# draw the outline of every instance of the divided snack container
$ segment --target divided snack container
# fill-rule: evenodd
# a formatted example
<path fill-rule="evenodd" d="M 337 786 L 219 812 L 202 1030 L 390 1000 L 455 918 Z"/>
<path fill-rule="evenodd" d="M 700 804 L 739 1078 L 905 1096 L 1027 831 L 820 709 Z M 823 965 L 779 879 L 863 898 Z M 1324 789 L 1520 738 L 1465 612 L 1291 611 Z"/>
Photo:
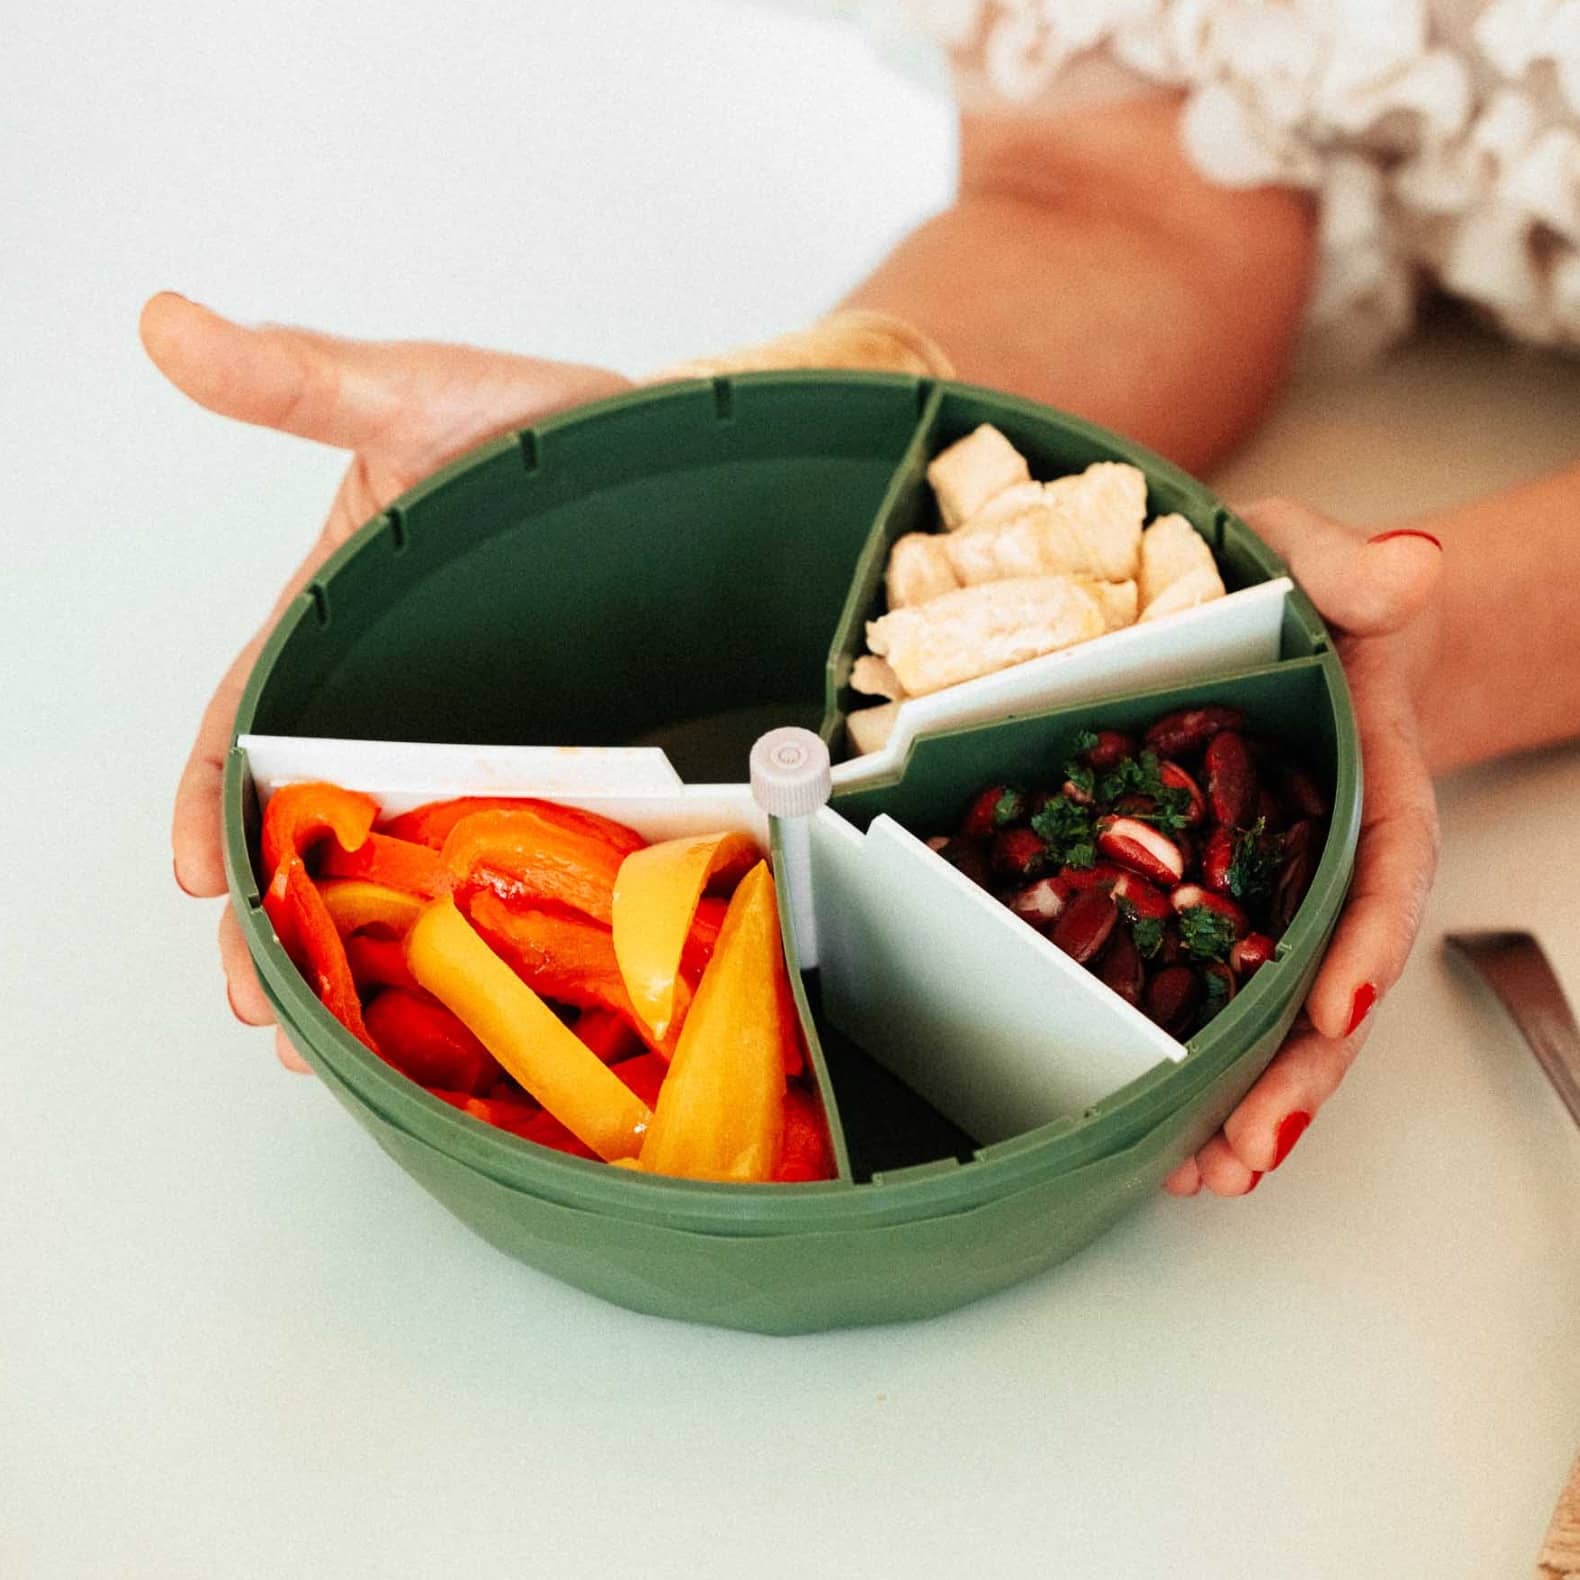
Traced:
<path fill-rule="evenodd" d="M 1344 675 L 1320 620 L 1272 554 L 1200 485 L 1135 445 L 1035 404 L 958 384 L 879 374 L 786 373 L 665 384 L 562 415 L 484 446 L 405 495 L 342 548 L 282 616 L 250 676 L 225 774 L 225 837 L 233 900 L 279 1021 L 328 1086 L 404 1170 L 500 1249 L 582 1288 L 642 1311 L 772 1333 L 933 1315 L 1024 1278 L 1081 1248 L 1148 1195 L 1219 1125 L 1277 1048 L 1308 988 L 1349 880 L 1360 813 L 1359 754 Z M 809 829 L 816 958 L 804 957 L 782 892 L 781 928 L 840 1173 L 828 1183 L 742 1186 L 636 1174 L 553 1152 L 483 1124 L 410 1083 L 338 1026 L 286 958 L 261 908 L 254 852 L 260 805 L 279 783 L 322 777 L 374 794 L 387 812 L 461 793 L 534 794 L 606 812 L 651 837 L 730 827 L 779 844 L 745 784 L 752 740 L 784 723 L 819 729 L 835 754 L 834 796 Z M 1300 751 L 1332 796 L 1331 829 L 1309 893 L 1274 957 L 1189 1043 L 1178 1044 L 924 845 L 984 783 L 1054 774 L 1088 724 L 1130 729 L 1195 702 L 1227 702 Z M 901 533 L 935 525 L 924 469 L 931 456 L 984 421 L 996 425 L 1046 479 L 1106 458 L 1133 462 L 1148 476 L 1148 515 L 1182 513 L 1214 548 L 1229 598 L 910 703 L 884 752 L 853 759 L 843 745 L 850 666 L 880 605 L 887 546 Z"/>

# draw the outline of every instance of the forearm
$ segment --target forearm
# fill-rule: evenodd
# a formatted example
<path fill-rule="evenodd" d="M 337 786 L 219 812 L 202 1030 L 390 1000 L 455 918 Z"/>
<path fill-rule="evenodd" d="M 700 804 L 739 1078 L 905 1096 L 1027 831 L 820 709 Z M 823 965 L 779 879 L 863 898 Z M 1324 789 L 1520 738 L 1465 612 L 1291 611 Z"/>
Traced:
<path fill-rule="evenodd" d="M 1408 525 L 1436 535 L 1446 550 L 1440 611 L 1419 671 L 1418 686 L 1426 754 L 1437 772 L 1511 752 L 1580 737 L 1580 464 L 1540 480 Z"/>
<path fill-rule="evenodd" d="M 1309 288 L 1314 248 L 1312 216 L 1300 196 L 1276 189 L 1234 190 L 1213 186 L 1196 173 L 1178 144 L 1174 101 L 1151 99 L 1063 116 L 967 117 L 963 120 L 960 195 L 955 205 L 911 234 L 847 302 L 892 313 L 919 326 L 943 345 L 964 378 L 1043 400 L 1140 439 L 1191 469 L 1205 469 L 1253 428 L 1284 380 Z"/>

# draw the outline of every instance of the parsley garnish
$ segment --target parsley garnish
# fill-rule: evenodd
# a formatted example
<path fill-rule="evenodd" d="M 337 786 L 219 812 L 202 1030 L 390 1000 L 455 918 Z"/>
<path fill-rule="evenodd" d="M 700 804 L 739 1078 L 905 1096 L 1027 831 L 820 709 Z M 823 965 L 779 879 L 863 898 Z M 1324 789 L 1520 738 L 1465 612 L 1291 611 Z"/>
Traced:
<path fill-rule="evenodd" d="M 1212 970 L 1203 973 L 1203 981 L 1205 992 L 1205 1003 L 1203 1018 L 1209 1019 L 1217 1014 L 1229 1001 L 1231 994 L 1231 987 L 1225 973 Z"/>
<path fill-rule="evenodd" d="M 992 816 L 993 826 L 997 829 L 1003 829 L 1019 821 L 1024 817 L 1026 809 L 1026 799 L 1024 793 L 1017 788 L 1007 786 L 995 804 Z"/>
<path fill-rule="evenodd" d="M 1241 899 L 1270 893 L 1277 878 L 1281 859 L 1281 838 L 1267 834 L 1265 819 L 1260 817 L 1253 826 L 1236 835 L 1228 875 L 1228 882 L 1231 893 Z"/>
<path fill-rule="evenodd" d="M 1072 747 L 1073 752 L 1078 756 L 1095 748 L 1100 738 L 1096 731 L 1089 729 L 1083 729 L 1075 736 Z"/>
<path fill-rule="evenodd" d="M 1090 867 L 1096 861 L 1092 812 L 1062 794 L 1051 798 L 1031 819 L 1031 827 L 1044 842 L 1052 859 L 1057 863 L 1077 867 Z"/>
<path fill-rule="evenodd" d="M 1099 801 L 1109 804 L 1123 796 L 1134 794 L 1146 796 L 1156 804 L 1153 811 L 1127 814 L 1168 831 L 1177 831 L 1187 826 L 1192 800 L 1187 791 L 1168 786 L 1161 780 L 1159 759 L 1154 752 L 1144 751 L 1137 757 L 1126 757 L 1096 785 L 1095 793 Z"/>
<path fill-rule="evenodd" d="M 1204 905 L 1188 907 L 1179 915 L 1179 928 L 1182 947 L 1195 958 L 1207 960 L 1225 960 L 1236 939 L 1236 929 L 1233 919 Z"/>
<path fill-rule="evenodd" d="M 1136 917 L 1131 923 L 1132 939 L 1139 954 L 1145 959 L 1151 959 L 1156 955 L 1162 944 L 1164 924 L 1161 918 L 1144 918 Z"/>

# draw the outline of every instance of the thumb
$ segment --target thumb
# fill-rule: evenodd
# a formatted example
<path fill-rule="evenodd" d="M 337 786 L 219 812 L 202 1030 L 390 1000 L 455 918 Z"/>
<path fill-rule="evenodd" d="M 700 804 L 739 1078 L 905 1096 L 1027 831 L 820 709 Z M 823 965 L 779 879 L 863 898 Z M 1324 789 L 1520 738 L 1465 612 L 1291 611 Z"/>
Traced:
<path fill-rule="evenodd" d="M 191 399 L 222 415 L 349 450 L 395 449 L 407 463 L 436 463 L 481 438 L 556 410 L 612 394 L 629 386 L 620 376 L 595 368 L 428 342 L 363 342 L 283 326 L 246 327 L 171 292 L 162 292 L 145 304 L 139 326 L 144 347 L 159 370 Z"/>
<path fill-rule="evenodd" d="M 1288 563 L 1291 571 L 1327 621 L 1356 635 L 1382 635 L 1401 628 L 1421 610 L 1435 591 L 1442 569 L 1442 547 L 1435 538 L 1421 531 L 1385 532 L 1370 538 L 1301 505 L 1285 500 L 1265 500 L 1249 506 L 1241 514 L 1254 531 Z"/>

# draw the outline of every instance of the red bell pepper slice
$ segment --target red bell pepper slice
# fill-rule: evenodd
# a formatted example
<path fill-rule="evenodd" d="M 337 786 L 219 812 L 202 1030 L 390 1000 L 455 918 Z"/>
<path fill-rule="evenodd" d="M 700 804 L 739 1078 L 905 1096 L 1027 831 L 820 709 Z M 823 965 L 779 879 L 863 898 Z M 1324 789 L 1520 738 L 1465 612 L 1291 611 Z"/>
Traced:
<path fill-rule="evenodd" d="M 780 1158 L 774 1177 L 777 1182 L 807 1182 L 834 1178 L 837 1174 L 831 1143 L 820 1105 L 814 1095 L 802 1087 L 792 1084 L 785 1091 L 784 1126 Z"/>
<path fill-rule="evenodd" d="M 681 957 L 681 972 L 696 985 L 712 956 L 729 902 L 722 898 L 704 897 L 698 903 Z"/>
<path fill-rule="evenodd" d="M 473 896 L 469 919 L 491 946 L 540 997 L 585 1010 L 609 1010 L 619 1016 L 644 1043 L 667 1056 L 673 1052 L 691 995 L 682 983 L 675 1025 L 667 1037 L 656 1044 L 632 1006 L 616 959 L 610 930 L 572 915 L 539 911 L 515 912 L 486 888 Z"/>
<path fill-rule="evenodd" d="M 584 831 L 568 829 L 530 809 L 520 808 L 473 813 L 457 822 L 446 839 L 441 856 L 456 889 L 486 888 L 519 905 L 554 905 L 577 911 L 608 927 L 611 923 L 614 885 L 624 855 L 617 847 Z"/>
<path fill-rule="evenodd" d="M 323 781 L 286 785 L 275 791 L 264 810 L 261 834 L 261 857 L 266 880 L 271 885 L 283 859 L 289 855 L 304 856 L 311 846 L 330 836 L 347 852 L 359 848 L 367 838 L 379 808 L 371 797 Z"/>
<path fill-rule="evenodd" d="M 419 986 L 406 961 L 403 941 L 398 938 L 387 938 L 364 934 L 354 934 L 343 941 L 354 982 L 361 991 L 382 987 L 392 987 L 419 992 Z"/>
<path fill-rule="evenodd" d="M 615 1064 L 640 1054 L 645 1046 L 629 1021 L 611 1009 L 595 1006 L 581 1011 L 572 1028 L 578 1037 L 606 1064 Z"/>
<path fill-rule="evenodd" d="M 374 1052 L 379 1052 L 364 1021 L 361 1004 L 346 953 L 325 902 L 309 876 L 301 856 L 288 852 L 279 865 L 262 904 L 284 948 L 325 1006 L 342 1025 Z"/>
<path fill-rule="evenodd" d="M 473 1095 L 490 1090 L 503 1076 L 503 1070 L 470 1030 L 455 1015 L 430 997 L 396 988 L 378 994 L 368 1005 L 364 1017 L 384 1060 L 417 1083 Z"/>
<path fill-rule="evenodd" d="M 386 834 L 441 850 L 457 822 L 478 812 L 527 810 L 566 829 L 600 839 L 624 854 L 644 847 L 647 842 L 639 833 L 613 820 L 585 810 L 532 798 L 469 796 L 425 804 L 392 818 L 383 826 Z"/>
<path fill-rule="evenodd" d="M 429 846 L 372 831 L 355 850 L 346 850 L 337 845 L 330 846 L 323 854 L 319 867 L 320 877 L 359 878 L 425 898 L 433 898 L 448 891 L 449 880 L 442 858 Z"/>

